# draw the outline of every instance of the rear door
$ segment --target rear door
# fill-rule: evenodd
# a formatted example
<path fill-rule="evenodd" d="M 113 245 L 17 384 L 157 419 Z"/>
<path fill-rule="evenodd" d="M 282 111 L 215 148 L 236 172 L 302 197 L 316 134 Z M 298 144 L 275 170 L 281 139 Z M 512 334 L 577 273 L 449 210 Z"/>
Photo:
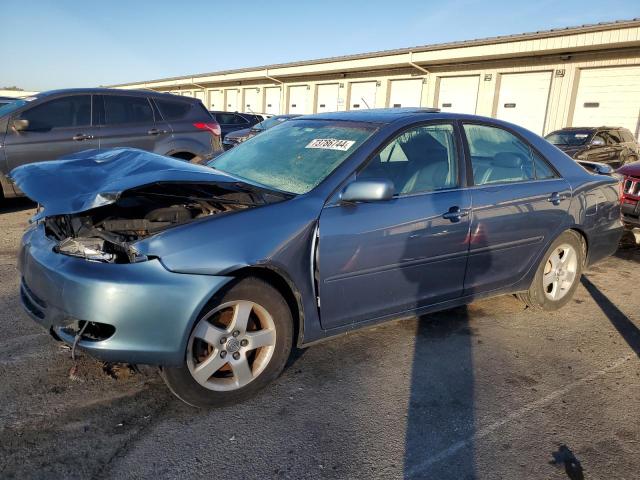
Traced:
<path fill-rule="evenodd" d="M 23 111 L 16 118 L 29 120 L 29 129 L 19 132 L 9 127 L 6 135 L 4 148 L 9 170 L 23 164 L 41 161 L 54 160 L 69 154 L 98 147 L 97 133 L 98 129 L 91 123 L 92 113 L 91 94 L 79 94 L 55 98 L 33 106 Z"/>
<path fill-rule="evenodd" d="M 166 125 L 156 125 L 155 121 L 154 110 L 149 99 L 143 96 L 117 95 L 102 95 L 103 107 L 99 145 L 101 149 L 120 147 L 130 147 L 150 151 L 155 151 L 157 141 L 164 138 L 170 134 Z"/>
<path fill-rule="evenodd" d="M 571 198 L 571 187 L 552 167 L 549 163 L 521 138 L 502 128 L 487 124 L 464 123 L 463 127 L 472 168 L 474 185 L 471 189 L 473 207 L 470 236 L 469 257 L 465 279 L 465 296 L 510 286 L 522 278 L 531 265 L 534 258 L 563 228 Z"/>
<path fill-rule="evenodd" d="M 357 179 L 387 179 L 394 183 L 396 194 L 392 200 L 348 205 L 330 202 L 320 215 L 318 250 L 320 308 L 322 328 L 329 329 L 384 316 L 407 312 L 438 302 L 459 297 L 462 292 L 468 245 L 470 194 L 461 184 L 458 165 L 459 151 L 456 144 L 456 130 L 451 123 L 435 123 L 412 127 L 395 136 L 357 175 Z"/>

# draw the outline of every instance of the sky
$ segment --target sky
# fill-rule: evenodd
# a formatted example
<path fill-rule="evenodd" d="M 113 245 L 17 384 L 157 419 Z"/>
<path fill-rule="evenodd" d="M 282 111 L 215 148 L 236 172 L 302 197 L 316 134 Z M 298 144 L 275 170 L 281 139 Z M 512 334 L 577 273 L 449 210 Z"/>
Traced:
<path fill-rule="evenodd" d="M 75 0 L 0 0 L 0 86 L 17 86 L 25 90 L 41 90 L 70 87 L 88 87 L 138 81 L 358 53 L 543 30 L 554 28 L 640 17 L 640 2 L 636 0 L 509 0 L 391 0 L 331 0 L 211 1 Z"/>

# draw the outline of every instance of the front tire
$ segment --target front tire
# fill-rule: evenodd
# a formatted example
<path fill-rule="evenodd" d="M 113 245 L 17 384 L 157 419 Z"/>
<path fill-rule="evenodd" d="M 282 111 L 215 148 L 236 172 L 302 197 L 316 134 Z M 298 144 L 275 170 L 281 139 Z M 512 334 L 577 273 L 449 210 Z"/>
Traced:
<path fill-rule="evenodd" d="M 517 296 L 530 308 L 549 311 L 557 310 L 569 302 L 578 286 L 584 262 L 584 254 L 582 240 L 578 233 L 571 231 L 566 231 L 555 240 L 545 254 L 538 268 L 532 283 L 528 291 L 519 293 Z"/>
<path fill-rule="evenodd" d="M 208 304 L 195 324 L 187 343 L 183 365 L 179 367 L 166 367 L 161 370 L 161 374 L 169 389 L 179 398 L 189 405 L 202 408 L 223 406 L 241 402 L 256 394 L 263 387 L 279 376 L 290 355 L 293 338 L 293 322 L 291 312 L 286 301 L 274 287 L 257 278 L 249 277 L 238 282 L 221 295 L 216 297 Z"/>

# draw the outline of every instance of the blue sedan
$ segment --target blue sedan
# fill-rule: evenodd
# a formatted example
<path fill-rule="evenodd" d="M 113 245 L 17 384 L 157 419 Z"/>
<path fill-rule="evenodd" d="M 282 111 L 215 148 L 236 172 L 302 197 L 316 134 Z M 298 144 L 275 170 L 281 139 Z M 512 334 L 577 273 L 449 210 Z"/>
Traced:
<path fill-rule="evenodd" d="M 614 253 L 622 231 L 617 179 L 588 172 L 551 144 L 523 128 L 494 119 L 422 109 L 387 109 L 323 114 L 297 118 L 269 130 L 216 158 L 206 167 L 131 149 L 83 152 L 67 159 L 21 166 L 11 174 L 18 187 L 42 206 L 23 238 L 19 261 L 22 302 L 26 312 L 58 338 L 103 360 L 159 365 L 166 384 L 180 398 L 193 406 L 217 406 L 237 402 L 253 394 L 280 374 L 294 345 L 302 347 L 378 322 L 450 308 L 492 295 L 516 294 L 533 309 L 554 310 L 566 304 L 575 292 L 583 268 Z"/>

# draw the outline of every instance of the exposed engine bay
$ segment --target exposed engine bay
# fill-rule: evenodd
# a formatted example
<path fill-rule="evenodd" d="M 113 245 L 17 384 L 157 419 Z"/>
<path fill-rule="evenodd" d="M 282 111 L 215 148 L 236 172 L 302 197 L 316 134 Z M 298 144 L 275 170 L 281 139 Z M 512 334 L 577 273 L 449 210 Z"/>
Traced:
<path fill-rule="evenodd" d="M 174 183 L 156 183 L 124 192 L 115 203 L 72 215 L 58 215 L 44 218 L 46 235 L 58 241 L 55 252 L 94 261 L 110 263 L 131 263 L 147 260 L 137 253 L 132 243 L 172 227 L 215 215 L 226 214 L 283 200 L 288 197 L 283 194 L 237 184 L 224 185 L 216 184 Z"/>

